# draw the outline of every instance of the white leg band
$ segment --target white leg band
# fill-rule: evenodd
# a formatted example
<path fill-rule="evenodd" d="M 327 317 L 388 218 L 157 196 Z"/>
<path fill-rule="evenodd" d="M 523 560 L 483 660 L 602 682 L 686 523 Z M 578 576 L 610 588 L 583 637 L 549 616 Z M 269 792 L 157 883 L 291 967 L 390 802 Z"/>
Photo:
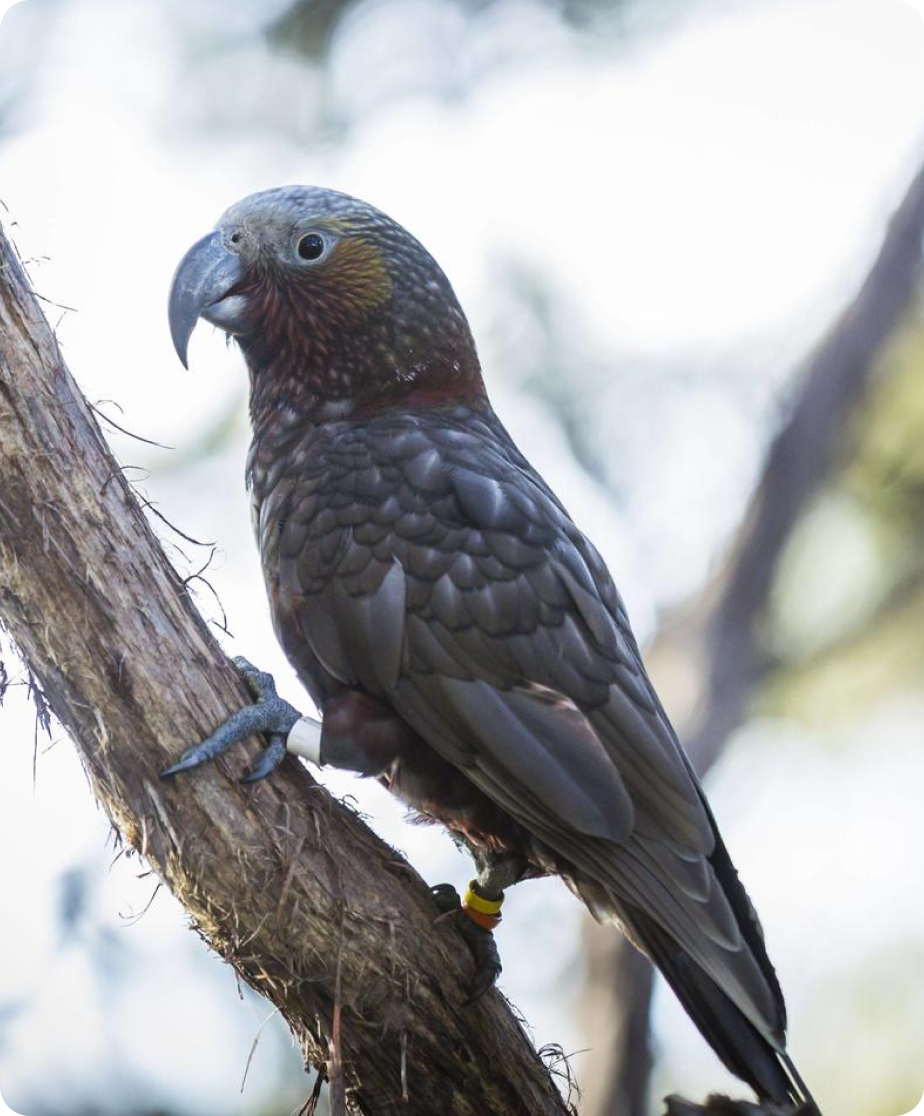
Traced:
<path fill-rule="evenodd" d="M 306 716 L 296 722 L 289 732 L 286 742 L 287 752 L 302 757 L 316 764 L 320 764 L 320 748 L 322 727 L 321 722 Z"/>

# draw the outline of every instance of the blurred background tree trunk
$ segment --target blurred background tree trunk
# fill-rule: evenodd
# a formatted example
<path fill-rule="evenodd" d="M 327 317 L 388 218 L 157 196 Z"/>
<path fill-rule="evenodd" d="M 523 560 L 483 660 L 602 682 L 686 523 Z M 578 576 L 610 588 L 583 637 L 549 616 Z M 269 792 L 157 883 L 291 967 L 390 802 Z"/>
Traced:
<path fill-rule="evenodd" d="M 796 526 L 850 447 L 854 421 L 866 398 L 884 350 L 920 296 L 924 226 L 924 166 L 914 178 L 890 222 L 880 250 L 862 286 L 807 361 L 788 415 L 770 446 L 761 478 L 727 559 L 697 600 L 667 619 L 645 658 L 699 775 L 704 778 L 746 716 L 756 692 L 776 664 L 762 637 L 762 628 L 779 563 Z M 653 979 L 652 966 L 610 928 L 588 922 L 585 938 L 588 951 L 583 1013 L 592 1047 L 583 1071 L 588 1116 L 646 1116 L 652 1057 L 648 1035 Z M 686 699 L 678 711 L 676 697 L 681 691 Z M 671 1111 L 692 1112 L 693 1108 L 679 1107 Z"/>

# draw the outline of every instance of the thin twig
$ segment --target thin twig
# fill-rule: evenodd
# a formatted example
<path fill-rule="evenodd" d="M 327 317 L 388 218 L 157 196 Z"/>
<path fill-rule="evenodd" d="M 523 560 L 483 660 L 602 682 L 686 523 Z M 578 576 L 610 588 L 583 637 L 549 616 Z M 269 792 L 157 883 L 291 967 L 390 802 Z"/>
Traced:
<path fill-rule="evenodd" d="M 112 427 L 125 435 L 145 444 L 160 448 L 173 451 L 174 447 L 169 446 L 151 439 L 146 438 L 130 431 L 116 422 L 109 416 L 104 413 L 98 406 L 91 403 L 90 408 L 96 415 Z"/>

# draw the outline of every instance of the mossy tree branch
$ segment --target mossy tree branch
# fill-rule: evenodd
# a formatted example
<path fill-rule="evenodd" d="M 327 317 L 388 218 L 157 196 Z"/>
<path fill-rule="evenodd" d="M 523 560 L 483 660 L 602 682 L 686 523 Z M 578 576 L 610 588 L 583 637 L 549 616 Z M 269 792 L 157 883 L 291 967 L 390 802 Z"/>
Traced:
<path fill-rule="evenodd" d="M 465 945 L 450 924 L 433 924 L 436 911 L 423 880 L 398 856 L 291 758 L 272 779 L 244 789 L 236 780 L 244 757 L 239 753 L 190 777 L 162 783 L 157 773 L 250 698 L 243 683 L 195 609 L 181 579 L 171 567 L 73 379 L 12 248 L 0 230 L 0 618 L 76 746 L 96 796 L 126 842 L 142 855 L 183 904 L 200 934 L 247 982 L 279 1007 L 310 1064 L 341 1067 L 347 1109 L 363 1116 L 431 1116 L 435 1111 L 460 1116 L 563 1116 L 568 1111 L 543 1064 L 500 994 L 491 992 L 471 1008 L 462 1007 L 473 970 Z M 337 1057 L 330 1057 L 335 1014 L 340 1018 Z"/>

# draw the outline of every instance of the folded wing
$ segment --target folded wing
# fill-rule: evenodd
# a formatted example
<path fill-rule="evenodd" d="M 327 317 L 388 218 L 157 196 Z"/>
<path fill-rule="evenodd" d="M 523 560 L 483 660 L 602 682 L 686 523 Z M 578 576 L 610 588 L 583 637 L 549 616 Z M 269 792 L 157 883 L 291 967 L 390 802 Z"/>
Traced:
<path fill-rule="evenodd" d="M 299 601 L 302 632 L 331 673 L 386 698 L 432 747 L 576 870 L 574 877 L 592 879 L 629 929 L 651 919 L 720 987 L 764 1037 L 780 1047 L 785 1022 L 782 1001 L 753 911 L 730 863 L 717 862 L 718 834 L 695 777 L 645 673 L 623 604 L 600 557 L 497 425 L 486 431 L 471 423 L 366 440 L 360 493 L 354 479 L 349 499 L 327 509 L 330 538 L 318 537 L 316 554 L 298 548 L 280 565 L 282 590 Z M 328 578 L 317 578 L 319 548 L 330 554 Z"/>

